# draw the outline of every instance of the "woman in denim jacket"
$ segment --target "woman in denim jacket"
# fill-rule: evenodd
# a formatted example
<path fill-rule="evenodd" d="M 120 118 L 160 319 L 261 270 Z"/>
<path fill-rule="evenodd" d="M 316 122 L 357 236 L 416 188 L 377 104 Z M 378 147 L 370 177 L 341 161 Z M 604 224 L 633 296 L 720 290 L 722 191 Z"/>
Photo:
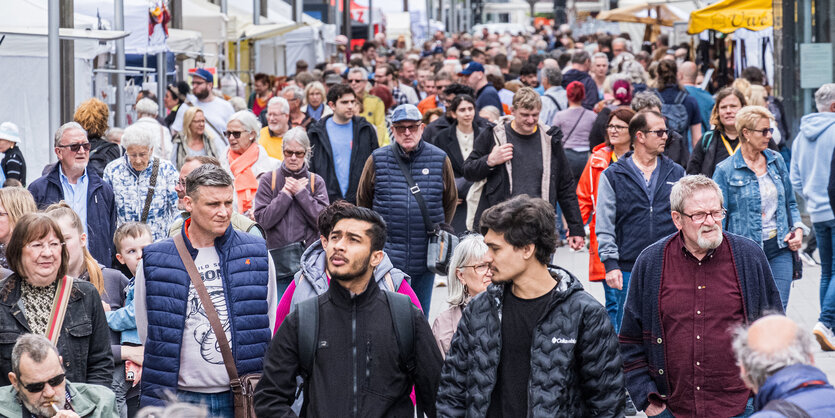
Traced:
<path fill-rule="evenodd" d="M 715 170 L 713 178 L 722 190 L 728 214 L 722 225 L 730 232 L 750 238 L 761 245 L 768 259 L 785 311 L 789 298 L 793 268 L 791 251 L 796 251 L 800 249 L 804 233 L 808 231 L 801 221 L 785 162 L 778 152 L 768 149 L 773 130 L 769 124 L 775 117 L 763 106 L 746 106 L 740 110 L 736 117 L 736 128 L 740 135 L 741 150 L 720 163 Z"/>

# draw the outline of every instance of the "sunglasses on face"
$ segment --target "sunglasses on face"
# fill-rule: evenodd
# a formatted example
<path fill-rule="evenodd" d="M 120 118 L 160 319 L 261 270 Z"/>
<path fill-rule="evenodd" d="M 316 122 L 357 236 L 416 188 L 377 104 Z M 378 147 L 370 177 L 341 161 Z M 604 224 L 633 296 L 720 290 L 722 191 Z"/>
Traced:
<path fill-rule="evenodd" d="M 39 393 L 44 390 L 46 384 L 48 384 L 52 387 L 55 387 L 63 383 L 66 375 L 62 373 L 50 379 L 45 382 L 32 383 L 28 384 L 21 384 L 28 392 L 33 393 Z"/>
<path fill-rule="evenodd" d="M 243 131 L 224 131 L 224 136 L 227 137 L 227 138 L 231 136 L 235 138 L 235 139 L 239 139 L 243 133 L 246 133 Z"/>
<path fill-rule="evenodd" d="M 306 155 L 306 151 L 296 151 L 284 150 L 283 153 L 286 159 L 294 156 L 298 158 L 302 158 Z"/>
<path fill-rule="evenodd" d="M 397 125 L 391 127 L 399 134 L 404 134 L 407 130 L 414 134 L 415 133 L 416 133 L 420 125 L 411 125 L 407 126 Z"/>
<path fill-rule="evenodd" d="M 658 138 L 664 137 L 665 136 L 669 137 L 670 136 L 672 131 L 670 130 L 661 129 L 657 130 L 652 130 L 642 131 L 648 134 L 651 133 L 655 134 Z"/>
<path fill-rule="evenodd" d="M 75 153 L 79 152 L 80 149 L 83 149 L 86 153 L 86 151 L 90 151 L 92 145 L 88 142 L 84 143 L 77 143 L 66 145 L 59 145 L 56 147 L 63 148 L 68 148 L 71 152 Z"/>
<path fill-rule="evenodd" d="M 360 80 L 348 80 L 348 82 L 352 84 L 356 83 L 360 83 L 364 81 L 365 80 L 358 79 Z"/>
<path fill-rule="evenodd" d="M 761 130 L 755 130 L 751 129 L 750 131 L 759 133 L 763 136 L 767 136 L 769 134 L 773 134 L 774 130 L 774 128 L 765 128 Z"/>

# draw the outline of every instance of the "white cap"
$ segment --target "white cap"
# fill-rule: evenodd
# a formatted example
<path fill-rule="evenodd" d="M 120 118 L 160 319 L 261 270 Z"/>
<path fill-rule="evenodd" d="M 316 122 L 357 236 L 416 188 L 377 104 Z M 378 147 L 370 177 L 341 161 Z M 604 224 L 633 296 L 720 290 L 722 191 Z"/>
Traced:
<path fill-rule="evenodd" d="M 8 140 L 16 143 L 20 143 L 20 139 L 18 127 L 14 123 L 10 122 L 5 122 L 0 125 L 0 139 Z"/>

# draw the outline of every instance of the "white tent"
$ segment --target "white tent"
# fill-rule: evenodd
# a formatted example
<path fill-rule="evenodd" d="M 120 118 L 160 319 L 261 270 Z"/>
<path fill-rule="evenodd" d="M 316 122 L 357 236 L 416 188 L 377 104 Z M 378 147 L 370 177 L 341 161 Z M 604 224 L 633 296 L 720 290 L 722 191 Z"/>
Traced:
<path fill-rule="evenodd" d="M 165 36 L 160 24 L 155 25 L 153 35 L 149 34 L 149 0 L 123 0 L 124 14 L 124 30 L 131 33 L 125 40 L 125 53 L 130 54 L 155 54 L 166 51 Z M 76 12 L 92 16 L 97 16 L 112 22 L 114 15 L 114 0 L 74 0 L 74 8 Z"/>
<path fill-rule="evenodd" d="M 48 121 L 48 101 L 61 99 L 48 97 L 47 36 L 26 36 L 8 35 L 0 46 L 0 79 L 5 81 L 0 84 L 0 119 L 13 122 L 19 127 L 22 139 L 21 149 L 27 161 L 27 183 L 39 177 L 42 169 L 48 163 L 53 150 Z M 12 1 L 0 1 L 0 26 L 4 29 L 26 29 L 30 31 L 46 33 L 47 25 L 47 0 L 16 0 Z M 75 60 L 74 71 L 75 105 L 92 96 L 92 59 L 97 55 L 108 51 L 109 47 L 94 40 L 75 40 L 74 45 Z M 98 29 L 98 19 L 75 12 L 73 25 L 77 28 Z M 109 22 L 103 22 L 105 28 L 109 28 Z"/>
<path fill-rule="evenodd" d="M 183 0 L 183 29 L 193 31 L 199 32 L 202 38 L 204 57 L 206 61 L 206 66 L 210 67 L 214 67 L 218 65 L 218 55 L 222 48 L 222 44 L 227 40 L 227 17 L 221 13 L 219 6 L 212 4 L 205 0 Z M 170 45 L 169 41 L 169 47 L 173 49 Z"/>

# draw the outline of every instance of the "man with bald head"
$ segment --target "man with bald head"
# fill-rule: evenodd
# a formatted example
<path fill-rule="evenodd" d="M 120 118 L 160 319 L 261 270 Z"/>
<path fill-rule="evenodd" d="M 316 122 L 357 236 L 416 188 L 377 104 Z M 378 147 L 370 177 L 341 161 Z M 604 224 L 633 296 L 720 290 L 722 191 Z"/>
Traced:
<path fill-rule="evenodd" d="M 774 417 L 830 416 L 835 407 L 835 389 L 828 383 L 826 374 L 814 366 L 811 335 L 797 326 L 791 319 L 781 315 L 770 315 L 757 320 L 748 328 L 740 326 L 735 333 L 733 346 L 743 382 L 756 394 L 754 404 L 759 412 L 751 416 L 759 418 Z"/>
<path fill-rule="evenodd" d="M 696 85 L 696 80 L 698 76 L 698 70 L 696 64 L 691 61 L 687 61 L 678 66 L 677 78 L 682 86 L 683 85 L 690 96 L 694 98 L 697 102 L 702 121 L 702 132 L 707 132 L 711 129 L 709 123 L 714 103 L 714 98 L 710 93 Z M 700 140 L 700 138 L 691 138 L 690 143 L 692 144 Z"/>

